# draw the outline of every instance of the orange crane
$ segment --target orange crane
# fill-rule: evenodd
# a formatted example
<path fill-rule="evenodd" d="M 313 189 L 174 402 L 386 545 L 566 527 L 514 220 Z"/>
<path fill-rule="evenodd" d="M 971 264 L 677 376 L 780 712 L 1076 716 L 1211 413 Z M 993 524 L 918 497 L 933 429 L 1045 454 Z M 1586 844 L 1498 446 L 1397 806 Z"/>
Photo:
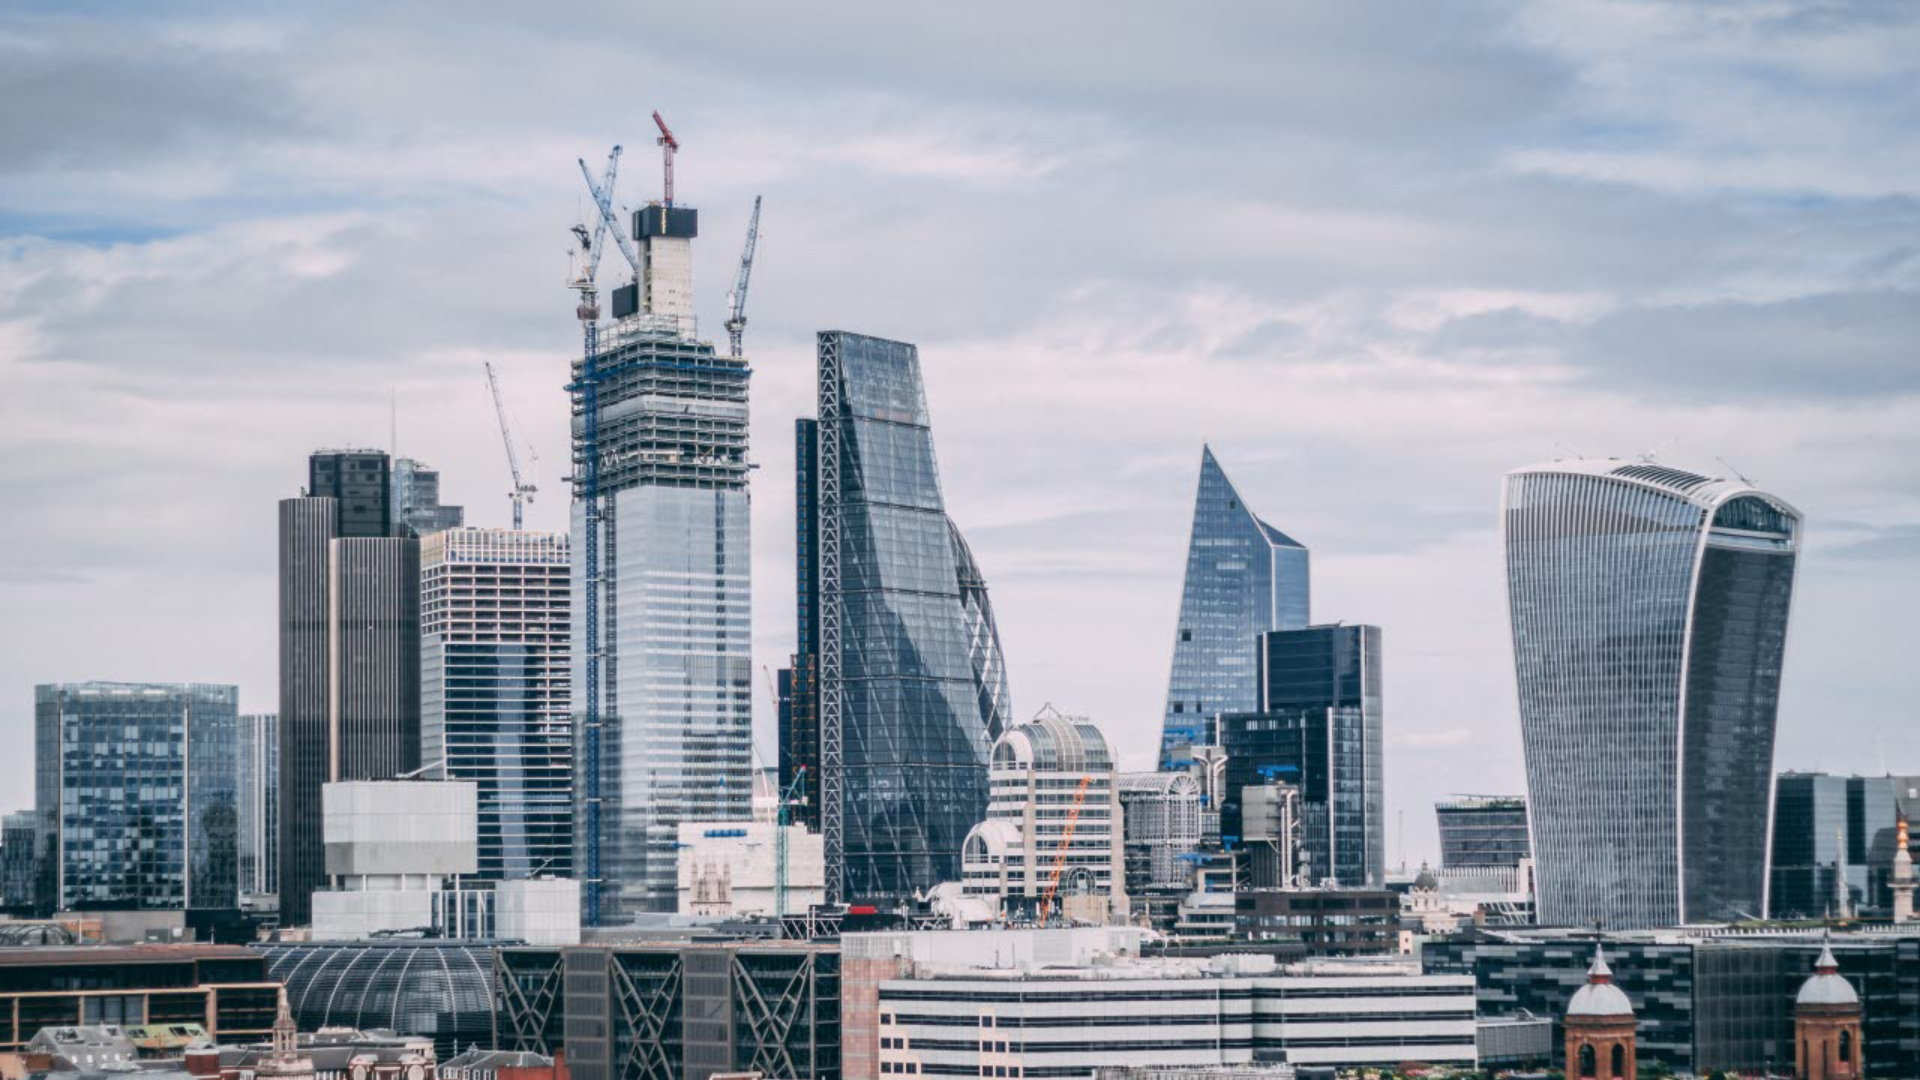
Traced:
<path fill-rule="evenodd" d="M 1059 850 L 1052 869 L 1048 886 L 1041 903 L 1037 923 L 1043 927 L 1050 916 L 1080 814 L 1092 776 L 1084 775 L 1079 782 L 1063 832 Z"/>

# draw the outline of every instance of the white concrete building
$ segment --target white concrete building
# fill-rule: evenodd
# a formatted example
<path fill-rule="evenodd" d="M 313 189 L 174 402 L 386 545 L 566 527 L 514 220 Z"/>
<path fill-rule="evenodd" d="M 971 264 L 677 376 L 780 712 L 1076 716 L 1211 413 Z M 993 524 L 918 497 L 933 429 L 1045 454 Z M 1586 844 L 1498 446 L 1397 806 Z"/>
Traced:
<path fill-rule="evenodd" d="M 964 894 L 995 900 L 1008 915 L 1037 911 L 1059 874 L 1054 912 L 1080 922 L 1124 921 L 1128 912 L 1120 798 L 1112 759 L 1099 728 L 1082 718 L 1065 717 L 1050 708 L 1030 722 L 1007 730 L 996 742 L 990 758 L 988 819 L 971 829 L 961 849 Z"/>
<path fill-rule="evenodd" d="M 859 1015 L 871 993 L 875 1018 L 871 1069 L 859 1026 L 846 1025 L 846 1080 L 910 1076 L 1091 1078 L 1098 1067 L 1198 1067 L 1248 1065 L 1258 1059 L 1300 1065 L 1389 1066 L 1408 1060 L 1472 1067 L 1476 1060 L 1475 990 L 1470 976 L 1425 976 L 1407 962 L 1316 961 L 1280 967 L 1270 955 L 1227 954 L 1203 958 L 1140 958 L 1137 929 L 1106 927 L 855 934 L 844 937 L 846 1008 Z"/>
<path fill-rule="evenodd" d="M 542 878 L 502 881 L 495 886 L 496 936 L 502 939 L 522 941 L 530 945 L 573 945 L 581 942 L 580 885 L 576 879 Z"/>
<path fill-rule="evenodd" d="M 326 869 L 333 885 L 313 894 L 313 940 L 355 940 L 384 931 L 412 930 L 446 925 L 461 936 L 483 936 L 486 899 L 466 896 L 448 887 L 449 879 L 474 873 L 477 867 L 477 785 L 459 781 L 393 780 L 331 783 L 322 787 L 322 827 Z"/>
<path fill-rule="evenodd" d="M 1203 838 L 1203 799 L 1199 783 L 1188 773 L 1178 772 L 1120 773 L 1115 781 L 1123 811 L 1123 842 L 1126 865 L 1126 882 L 1129 895 L 1143 894 L 1148 888 L 1173 889 L 1189 884 L 1192 869 L 1181 858 L 1197 850 Z"/>
<path fill-rule="evenodd" d="M 784 912 L 776 912 L 778 834 L 783 827 L 771 821 L 756 821 L 684 822 L 678 826 L 677 911 L 681 915 L 732 916 L 792 914 L 805 912 L 812 905 L 825 904 L 825 864 L 823 838 L 800 825 L 787 825 L 787 894 Z"/>

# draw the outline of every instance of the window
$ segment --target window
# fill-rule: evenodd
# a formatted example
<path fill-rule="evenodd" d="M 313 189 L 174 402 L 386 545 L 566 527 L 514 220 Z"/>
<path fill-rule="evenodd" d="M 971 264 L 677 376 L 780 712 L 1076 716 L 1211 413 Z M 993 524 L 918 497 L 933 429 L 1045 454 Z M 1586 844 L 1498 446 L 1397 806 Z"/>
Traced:
<path fill-rule="evenodd" d="M 1842 1029 L 1839 1039 L 1839 1060 L 1843 1063 L 1851 1062 L 1852 1058 L 1853 1037 L 1851 1031 Z"/>
<path fill-rule="evenodd" d="M 1597 1072 L 1596 1056 L 1594 1048 L 1590 1043 L 1581 1046 L 1579 1053 L 1579 1076 L 1588 1078 L 1595 1077 Z"/>
<path fill-rule="evenodd" d="M 1611 1059 L 1611 1075 L 1616 1078 L 1623 1078 L 1627 1075 L 1624 1046 L 1617 1044 L 1612 1048 Z"/>

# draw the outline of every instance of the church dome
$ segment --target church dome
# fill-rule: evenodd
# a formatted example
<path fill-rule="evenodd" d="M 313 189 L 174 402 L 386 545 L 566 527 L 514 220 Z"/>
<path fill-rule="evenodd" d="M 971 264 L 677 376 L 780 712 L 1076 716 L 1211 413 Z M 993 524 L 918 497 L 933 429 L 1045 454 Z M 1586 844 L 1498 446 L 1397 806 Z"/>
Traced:
<path fill-rule="evenodd" d="M 1851 983 L 1838 973 L 1838 964 L 1829 947 L 1823 945 L 1823 950 L 1815 964 L 1815 973 L 1803 983 L 1796 998 L 1796 1005 L 1857 1006 L 1859 1002 L 1857 992 Z"/>
<path fill-rule="evenodd" d="M 1567 1008 L 1566 1016 L 1570 1018 L 1610 1018 L 1634 1015 L 1633 1005 L 1623 991 L 1612 982 L 1612 971 L 1605 961 L 1600 947 L 1596 945 L 1595 958 L 1588 972 L 1588 983 L 1574 994 Z"/>

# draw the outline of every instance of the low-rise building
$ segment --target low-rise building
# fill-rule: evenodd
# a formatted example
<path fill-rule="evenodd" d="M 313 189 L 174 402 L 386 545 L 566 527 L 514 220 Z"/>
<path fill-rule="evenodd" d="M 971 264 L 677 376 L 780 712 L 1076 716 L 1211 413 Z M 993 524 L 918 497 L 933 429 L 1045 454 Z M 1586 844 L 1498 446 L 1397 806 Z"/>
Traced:
<path fill-rule="evenodd" d="M 1273 1062 L 1338 1066 L 1391 1065 L 1411 1061 L 1472 1066 L 1476 1059 L 1472 980 L 1462 976 L 1424 976 L 1409 964 L 1323 961 L 1281 966 L 1271 955 L 1222 952 L 1211 956 L 1140 957 L 1141 931 L 1120 926 L 857 934 L 844 937 L 845 1080 L 909 1076 L 1092 1078 L 1097 1068 L 1122 1066 L 1195 1068 Z"/>
<path fill-rule="evenodd" d="M 215 1040 L 257 1039 L 269 1035 L 276 1011 L 279 986 L 258 954 L 237 946 L 183 944 L 126 946 L 79 945 L 0 948 L 0 1051 L 19 1051 L 43 1029 L 92 1025 L 200 1025 Z"/>
<path fill-rule="evenodd" d="M 678 825 L 678 914 L 728 917 L 757 915 L 768 916 L 798 914 L 825 903 L 825 865 L 823 837 L 802 825 L 758 820 L 751 821 L 685 822 Z M 785 909 L 778 911 L 780 840 L 785 833 Z"/>
<path fill-rule="evenodd" d="M 1358 956 L 1391 954 L 1399 951 L 1401 900 L 1393 893 L 1384 890 L 1315 888 L 1307 889 L 1253 889 L 1235 894 L 1235 936 L 1257 941 L 1298 940 L 1312 956 Z"/>

